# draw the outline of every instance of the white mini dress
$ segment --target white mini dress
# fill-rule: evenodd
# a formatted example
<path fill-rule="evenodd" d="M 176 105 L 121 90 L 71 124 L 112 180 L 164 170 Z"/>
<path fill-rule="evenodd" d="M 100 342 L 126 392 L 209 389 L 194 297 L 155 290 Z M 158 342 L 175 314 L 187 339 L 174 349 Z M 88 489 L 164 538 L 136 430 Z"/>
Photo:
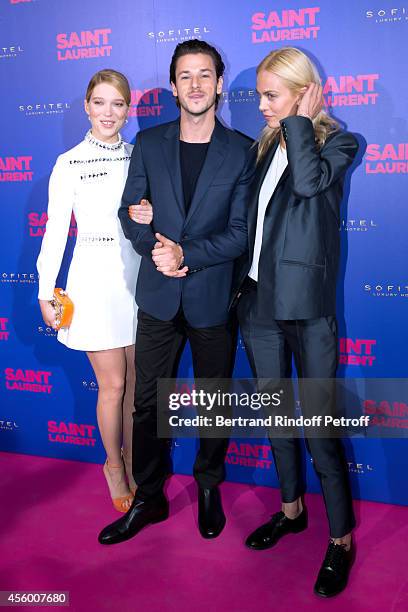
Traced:
<path fill-rule="evenodd" d="M 59 330 L 57 339 L 70 348 L 85 351 L 98 351 L 127 346 L 135 342 L 137 319 L 137 306 L 135 302 L 135 289 L 141 259 L 123 233 L 117 214 L 127 175 L 132 147 L 120 138 L 116 144 L 108 144 L 94 138 L 89 131 L 81 143 L 58 157 L 50 178 L 49 191 L 48 218 L 46 229 L 37 263 L 39 275 L 39 299 L 51 300 L 66 245 L 72 211 L 76 218 L 78 233 L 68 276 L 66 290 L 74 305 L 74 316 L 70 327 Z"/>

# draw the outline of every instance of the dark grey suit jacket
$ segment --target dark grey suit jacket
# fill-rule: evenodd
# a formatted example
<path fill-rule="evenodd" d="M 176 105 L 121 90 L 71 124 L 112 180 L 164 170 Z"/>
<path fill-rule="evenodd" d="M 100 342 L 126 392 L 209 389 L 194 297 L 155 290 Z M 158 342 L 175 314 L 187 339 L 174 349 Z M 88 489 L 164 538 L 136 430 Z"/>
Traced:
<path fill-rule="evenodd" d="M 342 131 L 338 131 L 330 135 L 320 150 L 316 147 L 312 123 L 308 118 L 292 116 L 281 121 L 282 131 L 287 146 L 288 164 L 273 194 L 266 210 L 258 272 L 258 313 L 262 318 L 284 320 L 308 319 L 334 315 L 336 310 L 336 283 L 340 251 L 339 225 L 340 221 L 340 205 L 343 194 L 344 177 L 358 150 L 358 143 L 352 134 Z M 251 189 L 248 217 L 249 256 L 239 264 L 234 294 L 239 296 L 239 289 L 251 266 L 255 239 L 259 193 L 268 168 L 278 145 L 274 144 L 258 165 Z"/>

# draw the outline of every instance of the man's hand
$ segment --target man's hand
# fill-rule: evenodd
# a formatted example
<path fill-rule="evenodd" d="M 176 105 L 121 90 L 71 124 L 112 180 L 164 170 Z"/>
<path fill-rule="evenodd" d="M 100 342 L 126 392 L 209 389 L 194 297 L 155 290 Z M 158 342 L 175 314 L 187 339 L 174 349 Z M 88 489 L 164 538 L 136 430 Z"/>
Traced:
<path fill-rule="evenodd" d="M 128 212 L 129 216 L 134 222 L 142 224 L 151 224 L 153 217 L 153 209 L 151 203 L 146 199 L 141 199 L 139 205 L 132 205 L 128 207 Z"/>
<path fill-rule="evenodd" d="M 173 241 L 158 233 L 154 235 L 158 241 L 155 245 L 152 251 L 152 259 L 156 266 L 157 270 L 167 276 L 175 278 L 181 278 L 186 276 L 188 269 L 187 265 L 180 269 L 184 259 L 182 247 Z"/>
<path fill-rule="evenodd" d="M 297 115 L 308 117 L 312 120 L 317 117 L 319 113 L 323 108 L 324 102 L 321 85 L 314 83 L 310 83 L 305 92 L 298 106 Z"/>

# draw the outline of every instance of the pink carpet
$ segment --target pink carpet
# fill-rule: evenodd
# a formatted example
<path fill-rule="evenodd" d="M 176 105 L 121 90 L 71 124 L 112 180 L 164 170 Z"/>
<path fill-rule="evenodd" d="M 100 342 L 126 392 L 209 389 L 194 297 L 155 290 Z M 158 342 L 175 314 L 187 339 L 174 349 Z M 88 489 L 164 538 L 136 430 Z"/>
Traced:
<path fill-rule="evenodd" d="M 322 600 L 313 594 L 313 584 L 327 545 L 327 525 L 322 499 L 319 495 L 308 495 L 306 499 L 309 510 L 309 528 L 301 534 L 286 536 L 275 548 L 260 552 L 247 550 L 242 544 L 246 535 L 280 506 L 277 490 L 225 482 L 222 490 L 228 525 L 218 539 L 206 541 L 198 533 L 196 523 L 196 487 L 191 477 L 174 476 L 167 490 L 172 507 L 169 521 L 148 528 L 126 543 L 108 547 L 99 546 L 97 535 L 100 529 L 119 516 L 110 505 L 101 469 L 98 465 L 12 454 L 0 453 L 2 502 L 0 509 L 0 590 L 61 590 L 70 592 L 70 609 L 77 611 L 194 611 L 216 611 L 247 612 L 265 610 L 301 612 L 310 610 L 408 612 L 408 573 L 407 568 L 408 508 L 367 502 L 355 502 L 358 524 L 356 532 L 357 558 L 346 592 L 330 600 Z"/>

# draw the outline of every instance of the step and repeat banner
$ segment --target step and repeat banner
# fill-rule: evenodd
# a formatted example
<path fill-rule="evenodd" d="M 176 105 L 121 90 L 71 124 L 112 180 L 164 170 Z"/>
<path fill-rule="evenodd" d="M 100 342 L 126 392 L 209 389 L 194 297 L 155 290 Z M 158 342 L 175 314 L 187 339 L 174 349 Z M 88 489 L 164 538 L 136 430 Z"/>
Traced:
<path fill-rule="evenodd" d="M 132 105 L 123 137 L 133 143 L 137 131 L 177 118 L 177 109 L 169 87 L 168 70 L 175 44 L 190 38 L 203 38 L 220 49 L 227 67 L 219 115 L 226 124 L 255 138 L 262 127 L 255 88 L 255 67 L 270 50 L 286 45 L 296 46 L 307 52 L 320 68 L 325 100 L 333 115 L 360 139 L 361 153 L 349 177 L 341 215 L 342 262 L 338 288 L 339 344 L 339 376 L 351 378 L 402 378 L 407 376 L 408 249 L 407 245 L 408 91 L 405 50 L 408 31 L 408 4 L 373 0 L 358 2 L 255 0 L 232 2 L 189 0 L 123 0 L 116 4 L 102 0 L 0 0 L 0 70 L 1 94 L 0 186 L 2 222 L 0 228 L 0 450 L 102 463 L 105 456 L 98 433 L 95 412 L 97 384 L 85 354 L 70 350 L 57 342 L 55 332 L 43 324 L 37 302 L 38 278 L 35 265 L 46 223 L 48 177 L 58 155 L 82 141 L 89 125 L 82 103 L 89 78 L 98 70 L 109 66 L 127 74 L 132 88 Z M 408 440 L 396 437 L 392 439 L 346 439 L 345 444 L 354 497 L 408 505 Z M 274 486 L 278 485 L 268 441 L 231 439 L 226 460 L 229 480 Z M 402 430 L 408 426 L 408 398 L 385 393 L 380 397 L 359 396 L 384 429 Z M 195 449 L 195 440 L 174 440 L 173 456 L 175 472 L 190 473 Z M 72 218 L 60 280 L 63 287 L 76 235 L 76 223 Z M 237 350 L 235 377 L 251 376 L 241 340 Z M 309 491 L 320 491 L 310 460 L 306 455 L 306 475 Z M 180 376 L 193 377 L 188 347 L 181 361 Z"/>

